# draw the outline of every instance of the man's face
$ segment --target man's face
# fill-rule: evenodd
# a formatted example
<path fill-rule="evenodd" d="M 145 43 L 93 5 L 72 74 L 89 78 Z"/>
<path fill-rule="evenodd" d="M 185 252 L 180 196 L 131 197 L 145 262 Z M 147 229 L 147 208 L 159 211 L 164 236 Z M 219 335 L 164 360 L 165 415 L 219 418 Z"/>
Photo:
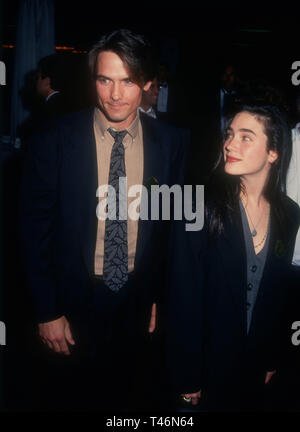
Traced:
<path fill-rule="evenodd" d="M 39 70 L 37 74 L 36 89 L 37 93 L 44 98 L 45 98 L 49 95 L 50 87 L 50 78 L 48 77 L 42 78 L 41 73 Z"/>
<path fill-rule="evenodd" d="M 141 87 L 132 81 L 128 70 L 119 56 L 111 51 L 103 51 L 98 55 L 96 71 L 96 88 L 99 107 L 109 123 L 120 130 L 128 128 L 135 118 L 137 113 L 137 109 L 140 104 L 143 90 L 147 91 L 152 83 L 150 82 Z"/>
<path fill-rule="evenodd" d="M 152 107 L 156 105 L 157 103 L 159 92 L 159 87 L 157 78 L 154 78 L 150 87 L 147 91 L 143 91 L 142 100 L 142 104 L 144 104 L 146 106 Z"/>
<path fill-rule="evenodd" d="M 230 91 L 234 88 L 236 81 L 236 73 L 234 68 L 233 67 L 233 66 L 228 65 L 225 69 L 223 74 L 222 77 L 223 88 L 228 91 Z"/>

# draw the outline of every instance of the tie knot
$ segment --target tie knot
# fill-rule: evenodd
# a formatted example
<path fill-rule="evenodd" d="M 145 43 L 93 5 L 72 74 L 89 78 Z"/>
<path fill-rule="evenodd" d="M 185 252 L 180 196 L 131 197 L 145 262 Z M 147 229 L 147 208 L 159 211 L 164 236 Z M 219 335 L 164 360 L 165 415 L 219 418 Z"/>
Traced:
<path fill-rule="evenodd" d="M 114 139 L 120 143 L 122 143 L 122 142 L 124 138 L 127 133 L 127 130 L 117 131 L 114 130 L 110 128 L 109 127 L 108 131 Z"/>

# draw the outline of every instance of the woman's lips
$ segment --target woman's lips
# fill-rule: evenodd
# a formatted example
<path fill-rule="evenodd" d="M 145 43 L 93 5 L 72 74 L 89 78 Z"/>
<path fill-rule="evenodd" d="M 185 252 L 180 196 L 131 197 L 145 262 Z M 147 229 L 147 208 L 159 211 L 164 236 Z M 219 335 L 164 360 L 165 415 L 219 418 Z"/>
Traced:
<path fill-rule="evenodd" d="M 235 158 L 231 156 L 227 156 L 226 161 L 227 162 L 231 163 L 240 161 L 240 159 Z"/>

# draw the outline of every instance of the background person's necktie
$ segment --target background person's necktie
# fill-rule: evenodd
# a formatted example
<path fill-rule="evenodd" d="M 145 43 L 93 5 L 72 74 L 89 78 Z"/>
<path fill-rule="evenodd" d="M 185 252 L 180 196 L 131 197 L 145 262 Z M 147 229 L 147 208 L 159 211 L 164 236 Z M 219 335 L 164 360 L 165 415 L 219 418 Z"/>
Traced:
<path fill-rule="evenodd" d="M 127 229 L 127 210 L 125 220 L 119 220 L 119 216 L 122 211 L 119 207 L 119 177 L 126 177 L 125 158 L 125 150 L 122 142 L 127 132 L 126 130 L 118 132 L 108 128 L 108 130 L 115 140 L 111 153 L 109 177 L 108 184 L 114 188 L 116 193 L 116 200 L 112 203 L 108 202 L 108 209 L 114 205 L 116 209 L 116 218 L 112 220 L 108 217 L 105 223 L 104 250 L 103 279 L 106 285 L 113 291 L 118 292 L 128 279 L 128 252 Z M 121 206 L 127 206 L 127 197 L 121 196 Z"/>

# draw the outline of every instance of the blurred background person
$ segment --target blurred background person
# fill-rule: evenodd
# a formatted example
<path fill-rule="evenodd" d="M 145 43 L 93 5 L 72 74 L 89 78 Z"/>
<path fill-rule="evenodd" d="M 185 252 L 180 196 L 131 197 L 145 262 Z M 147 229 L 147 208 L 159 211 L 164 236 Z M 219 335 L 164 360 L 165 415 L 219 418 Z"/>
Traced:
<path fill-rule="evenodd" d="M 160 89 L 159 86 L 157 77 L 155 77 L 152 82 L 151 86 L 150 87 L 147 91 L 143 90 L 141 103 L 139 107 L 139 110 L 144 113 L 156 119 L 157 117 L 156 108 L 157 110 L 157 103 Z"/>
<path fill-rule="evenodd" d="M 67 108 L 64 93 L 66 66 L 63 61 L 63 58 L 57 54 L 52 54 L 54 55 L 47 56 L 41 59 L 38 64 L 37 74 L 36 89 L 37 94 L 42 100 L 40 107 L 42 110 L 42 115 L 46 120 L 63 114 L 67 111 Z"/>

